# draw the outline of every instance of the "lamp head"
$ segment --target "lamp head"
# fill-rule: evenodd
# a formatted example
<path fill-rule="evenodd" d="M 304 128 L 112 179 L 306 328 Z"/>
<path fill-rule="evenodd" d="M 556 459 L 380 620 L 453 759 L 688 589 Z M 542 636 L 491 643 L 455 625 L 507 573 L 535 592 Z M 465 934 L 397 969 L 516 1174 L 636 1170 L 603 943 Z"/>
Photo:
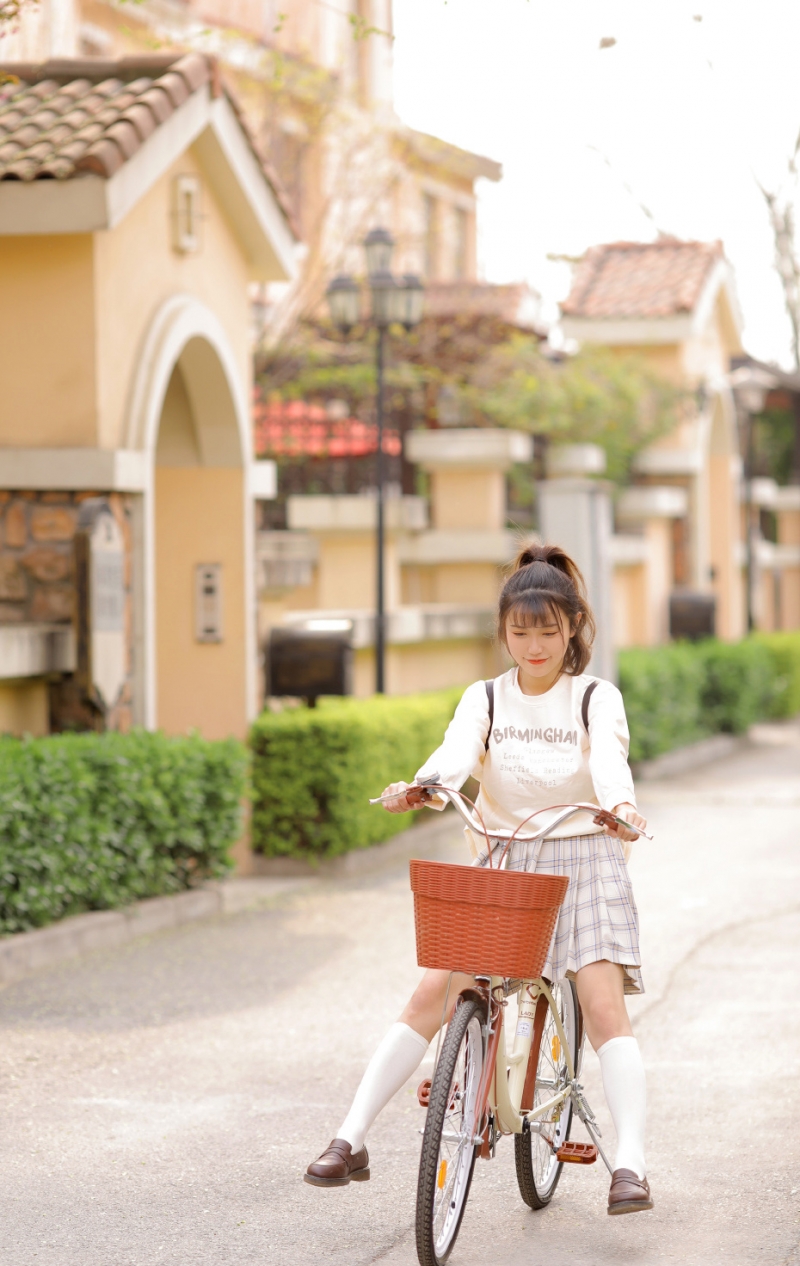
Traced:
<path fill-rule="evenodd" d="M 358 285 L 352 277 L 345 275 L 339 275 L 329 283 L 326 292 L 330 315 L 333 324 L 345 334 L 359 321 L 360 313 L 360 291 Z"/>
<path fill-rule="evenodd" d="M 370 230 L 364 242 L 367 264 L 367 269 L 370 280 L 383 273 L 389 273 L 391 269 L 391 262 L 394 245 L 394 240 L 390 232 L 386 229 L 380 227 Z"/>
<path fill-rule="evenodd" d="M 422 320 L 424 308 L 424 289 L 420 280 L 415 274 L 405 274 L 401 282 L 400 293 L 402 297 L 400 321 L 408 332 Z"/>
<path fill-rule="evenodd" d="M 384 328 L 401 320 L 398 312 L 401 290 L 391 273 L 387 271 L 370 274 L 370 289 L 372 305 L 372 316 L 376 326 Z"/>
<path fill-rule="evenodd" d="M 757 366 L 744 365 L 734 370 L 730 377 L 730 382 L 740 407 L 749 415 L 759 414 L 763 409 L 768 391 L 776 384 L 770 374 Z"/>

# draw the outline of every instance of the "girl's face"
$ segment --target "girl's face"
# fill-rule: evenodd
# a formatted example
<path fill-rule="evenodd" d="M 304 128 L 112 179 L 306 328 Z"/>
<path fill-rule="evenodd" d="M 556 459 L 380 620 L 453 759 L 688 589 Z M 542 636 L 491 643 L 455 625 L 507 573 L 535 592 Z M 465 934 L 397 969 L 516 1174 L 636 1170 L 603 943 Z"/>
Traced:
<path fill-rule="evenodd" d="M 539 694 L 550 688 L 560 675 L 569 641 L 574 633 L 565 614 L 557 607 L 551 614 L 545 615 L 543 624 L 523 625 L 514 623 L 513 612 L 506 624 L 505 639 L 509 652 L 519 668 L 519 682 L 524 693 Z"/>

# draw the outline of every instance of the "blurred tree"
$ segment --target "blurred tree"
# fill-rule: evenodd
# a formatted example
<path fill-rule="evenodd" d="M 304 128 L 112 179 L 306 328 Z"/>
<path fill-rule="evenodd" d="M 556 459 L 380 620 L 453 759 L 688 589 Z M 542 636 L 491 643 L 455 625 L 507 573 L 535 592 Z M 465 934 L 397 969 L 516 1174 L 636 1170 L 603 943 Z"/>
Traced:
<path fill-rule="evenodd" d="M 9 23 L 17 20 L 23 8 L 31 8 L 38 0 L 0 0 L 0 25 Z"/>
<path fill-rule="evenodd" d="M 594 443 L 605 449 L 608 478 L 621 485 L 629 480 L 635 454 L 675 426 L 689 395 L 658 377 L 640 357 L 615 355 L 606 349 L 587 347 L 574 356 L 549 359 L 534 342 L 518 335 L 502 345 L 491 349 L 472 374 L 466 391 L 476 413 L 495 424 L 526 430 L 556 444 Z"/>
<path fill-rule="evenodd" d="M 387 425 L 401 437 L 416 426 L 505 426 L 530 432 L 537 438 L 540 455 L 547 443 L 598 443 L 606 452 L 608 477 L 620 485 L 628 481 L 635 454 L 676 425 L 688 397 L 656 376 L 640 358 L 618 356 L 599 348 L 555 359 L 544 354 L 535 335 L 522 332 L 498 318 L 465 312 L 451 317 L 427 317 L 410 335 L 396 329 L 387 341 Z M 326 325 L 302 321 L 280 344 L 261 353 L 257 366 L 257 401 L 302 401 L 368 422 L 373 420 L 375 381 L 371 334 L 357 327 L 347 341 L 340 341 Z M 280 485 L 288 491 L 357 491 L 353 479 L 369 487 L 373 462 L 359 459 L 344 469 L 341 458 L 323 462 L 261 450 L 260 456 L 275 456 L 281 467 Z M 509 477 L 509 515 L 515 526 L 532 527 L 536 479 L 543 475 L 542 463 L 515 466 Z M 412 469 L 399 457 L 390 461 L 390 475 L 406 492 L 423 491 Z"/>
<path fill-rule="evenodd" d="M 800 370 L 800 262 L 798 255 L 796 236 L 796 209 L 798 197 L 798 156 L 800 152 L 800 135 L 799 131 L 792 153 L 787 161 L 785 179 L 777 189 L 770 191 L 756 181 L 766 203 L 774 239 L 775 255 L 775 265 L 783 288 L 785 305 L 792 329 L 792 349 L 795 369 Z"/>

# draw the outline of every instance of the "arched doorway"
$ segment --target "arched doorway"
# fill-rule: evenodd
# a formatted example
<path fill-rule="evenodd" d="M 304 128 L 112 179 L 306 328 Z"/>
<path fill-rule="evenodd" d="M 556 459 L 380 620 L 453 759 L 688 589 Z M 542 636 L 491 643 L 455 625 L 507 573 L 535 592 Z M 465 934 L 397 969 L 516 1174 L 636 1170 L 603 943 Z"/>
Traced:
<path fill-rule="evenodd" d="M 131 446 L 146 448 L 151 463 L 149 486 L 144 495 L 141 602 L 145 625 L 140 642 L 144 661 L 145 723 L 175 734 L 197 727 L 206 737 L 243 736 L 253 711 L 255 670 L 255 611 L 252 569 L 253 520 L 250 493 L 251 462 L 245 367 L 237 364 L 215 315 L 191 298 L 177 298 L 164 307 L 151 328 L 135 390 Z"/>

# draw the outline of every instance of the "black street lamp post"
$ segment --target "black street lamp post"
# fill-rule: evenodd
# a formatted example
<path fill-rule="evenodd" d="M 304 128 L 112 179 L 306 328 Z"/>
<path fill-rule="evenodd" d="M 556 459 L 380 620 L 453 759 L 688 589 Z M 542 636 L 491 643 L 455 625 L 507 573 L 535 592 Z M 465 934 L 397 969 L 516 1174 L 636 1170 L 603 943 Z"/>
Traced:
<path fill-rule="evenodd" d="M 387 229 L 374 228 L 367 236 L 364 243 L 371 303 L 370 322 L 376 329 L 376 479 L 377 483 L 375 665 L 376 693 L 385 693 L 385 603 L 384 558 L 385 521 L 384 512 L 384 342 L 387 329 L 391 324 L 400 324 L 409 330 L 419 322 L 422 316 L 424 293 L 421 282 L 416 276 L 407 274 L 397 279 L 390 271 L 394 241 Z M 361 321 L 361 293 L 359 285 L 352 277 L 341 275 L 332 280 L 326 291 L 332 321 L 345 335 Z"/>

